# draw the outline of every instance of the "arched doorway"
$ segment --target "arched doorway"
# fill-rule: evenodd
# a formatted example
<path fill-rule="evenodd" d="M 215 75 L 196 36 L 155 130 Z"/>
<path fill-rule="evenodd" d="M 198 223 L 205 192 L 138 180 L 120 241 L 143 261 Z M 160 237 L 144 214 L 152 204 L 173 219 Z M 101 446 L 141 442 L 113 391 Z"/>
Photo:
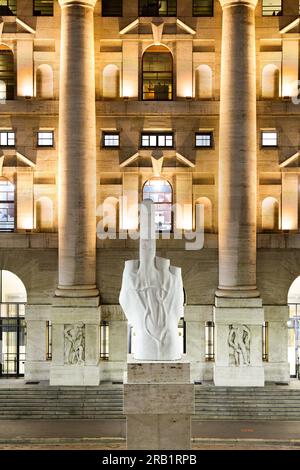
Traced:
<path fill-rule="evenodd" d="M 143 100 L 155 100 L 159 101 L 166 100 L 173 100 L 173 58 L 169 49 L 166 46 L 160 45 L 158 46 L 150 46 L 144 53 L 142 61 L 142 94 Z"/>
<path fill-rule="evenodd" d="M 15 83 L 14 60 L 14 56 L 12 50 L 7 46 L 3 44 L 0 44 L 0 69 L 1 91 L 1 100 L 14 100 Z"/>
<path fill-rule="evenodd" d="M 143 188 L 143 199 L 150 199 L 153 201 L 155 208 L 155 225 L 156 231 L 161 232 L 168 232 L 172 231 L 172 202 L 173 196 L 172 187 L 170 183 L 165 179 L 160 177 L 154 177 L 146 181 Z"/>
<path fill-rule="evenodd" d="M 288 295 L 289 315 L 290 317 L 288 323 L 288 359 L 290 366 L 290 373 L 291 377 L 300 377 L 299 361 L 300 363 L 300 276 L 298 276 L 292 284 L 289 290 Z"/>
<path fill-rule="evenodd" d="M 22 281 L 12 272 L 5 270 L 0 270 L 0 294 L 1 298 L 0 307 L 0 377 L 20 376 L 24 376 L 24 371 L 26 347 L 25 303 L 27 302 L 27 295 L 25 287 Z"/>

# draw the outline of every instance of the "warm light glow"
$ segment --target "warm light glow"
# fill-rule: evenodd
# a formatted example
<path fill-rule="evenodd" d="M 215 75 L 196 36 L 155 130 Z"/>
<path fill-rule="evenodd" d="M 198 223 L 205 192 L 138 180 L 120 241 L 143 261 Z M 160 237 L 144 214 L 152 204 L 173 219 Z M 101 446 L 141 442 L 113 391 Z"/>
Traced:
<path fill-rule="evenodd" d="M 32 230 L 34 226 L 33 221 L 33 217 L 29 215 L 19 215 L 18 218 L 18 229 L 28 230 Z"/>
<path fill-rule="evenodd" d="M 32 83 L 24 83 L 23 84 L 21 88 L 21 96 L 26 97 L 33 97 L 33 87 Z M 25 80 L 23 81 L 25 82 Z"/>
<path fill-rule="evenodd" d="M 282 221 L 282 230 L 295 230 L 295 222 L 291 217 L 287 216 L 283 216 Z"/>
<path fill-rule="evenodd" d="M 124 82 L 123 85 L 123 97 L 129 98 L 134 97 L 134 88 L 132 83 L 128 83 Z"/>

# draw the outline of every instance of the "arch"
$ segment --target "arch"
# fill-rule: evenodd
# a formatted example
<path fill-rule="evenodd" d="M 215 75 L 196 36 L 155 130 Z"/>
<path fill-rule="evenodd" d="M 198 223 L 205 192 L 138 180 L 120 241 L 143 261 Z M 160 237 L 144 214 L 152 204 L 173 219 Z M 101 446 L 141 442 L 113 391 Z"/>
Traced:
<path fill-rule="evenodd" d="M 6 270 L 0 270 L 1 286 L 0 291 L 1 299 L 1 303 L 21 303 L 23 304 L 27 302 L 27 294 L 26 289 L 23 282 L 17 275 L 10 271 Z"/>
<path fill-rule="evenodd" d="M 211 67 L 205 64 L 201 64 L 196 70 L 195 85 L 196 89 L 195 92 L 196 98 L 201 99 L 211 99 L 213 95 L 213 76 Z"/>
<path fill-rule="evenodd" d="M 171 184 L 165 178 L 159 177 L 154 177 L 147 180 L 144 185 L 142 193 L 143 195 L 143 199 L 150 199 L 153 201 L 155 208 L 155 222 L 156 230 L 160 232 L 168 232 L 172 231 L 173 223 L 172 212 L 173 190 Z"/>
<path fill-rule="evenodd" d="M 41 231 L 45 232 L 49 232 L 53 231 L 54 220 L 54 216 L 53 201 L 48 197 L 43 196 L 37 200 L 36 207 L 36 227 Z"/>
<path fill-rule="evenodd" d="M 154 100 L 161 101 L 173 99 L 173 57 L 168 47 L 161 45 L 150 45 L 145 51 L 142 58 L 142 96 L 143 100 Z"/>
<path fill-rule="evenodd" d="M 119 209 L 119 202 L 118 198 L 110 196 L 104 200 L 103 205 L 103 211 L 104 225 L 103 227 L 106 232 L 112 232 L 114 233 L 119 231 L 119 216 L 120 218 Z"/>
<path fill-rule="evenodd" d="M 279 205 L 278 200 L 273 197 L 266 197 L 262 202 L 262 220 L 261 222 L 262 230 L 271 231 L 278 230 L 279 228 Z"/>
<path fill-rule="evenodd" d="M 280 73 L 278 67 L 273 64 L 269 64 L 263 67 L 262 74 L 262 97 L 268 99 L 279 98 Z"/>
<path fill-rule="evenodd" d="M 48 99 L 53 98 L 54 91 L 53 75 L 53 71 L 51 66 L 47 64 L 42 64 L 37 68 L 36 75 L 36 96 L 39 98 Z"/>
<path fill-rule="evenodd" d="M 212 204 L 210 199 L 206 197 L 201 197 L 196 200 L 195 215 L 195 220 L 196 230 L 200 228 L 200 222 L 197 218 L 197 205 L 203 205 L 204 207 L 204 231 L 207 232 L 211 232 L 213 227 L 212 218 Z"/>
<path fill-rule="evenodd" d="M 7 95 L 6 86 L 6 84 L 4 80 L 0 80 L 0 100 L 5 100 Z"/>
<path fill-rule="evenodd" d="M 119 98 L 120 94 L 120 73 L 119 69 L 116 65 L 112 64 L 109 64 L 104 67 L 102 75 L 103 83 L 103 97 L 106 98 Z"/>
<path fill-rule="evenodd" d="M 14 192 L 15 194 L 15 188 L 13 184 L 6 178 L 0 176 L 0 232 L 9 232 L 14 230 L 15 216 L 15 207 L 14 201 L 15 197 Z"/>
<path fill-rule="evenodd" d="M 0 44 L 0 81 L 5 83 L 5 89 L 2 84 L 2 93 L 1 99 L 13 100 L 15 91 L 15 84 L 14 61 L 14 56 L 12 50 L 7 46 L 3 44 Z M 6 95 L 3 95 L 4 90 Z"/>

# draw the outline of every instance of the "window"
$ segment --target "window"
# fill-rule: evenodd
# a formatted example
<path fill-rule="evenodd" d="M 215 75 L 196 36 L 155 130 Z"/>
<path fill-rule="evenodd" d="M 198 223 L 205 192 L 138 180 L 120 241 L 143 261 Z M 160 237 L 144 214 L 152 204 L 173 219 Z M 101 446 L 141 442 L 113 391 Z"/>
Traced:
<path fill-rule="evenodd" d="M 215 327 L 213 322 L 210 321 L 205 323 L 205 360 L 208 361 L 214 361 L 215 357 L 214 350 L 214 331 Z"/>
<path fill-rule="evenodd" d="M 38 134 L 38 141 L 37 143 L 38 147 L 53 147 L 54 145 L 54 132 L 52 131 L 39 131 Z"/>
<path fill-rule="evenodd" d="M 0 232 L 10 232 L 14 230 L 14 185 L 10 183 L 10 181 L 5 178 L 1 177 L 0 180 Z"/>
<path fill-rule="evenodd" d="M 159 134 L 151 133 L 142 133 L 141 138 L 141 147 L 146 148 L 158 148 L 156 147 L 163 148 L 173 148 L 174 142 L 174 138 L 173 133 L 163 133 Z"/>
<path fill-rule="evenodd" d="M 9 16 L 16 15 L 16 1 L 18 0 L 0 0 L 0 15 L 3 16 Z"/>
<path fill-rule="evenodd" d="M 166 100 L 173 100 L 173 58 L 168 48 L 164 46 L 150 46 L 143 55 L 142 68 L 142 96 L 143 100 L 155 100 L 159 101 Z"/>
<path fill-rule="evenodd" d="M 261 141 L 262 147 L 277 147 L 278 145 L 278 133 L 275 131 L 262 131 L 261 136 Z"/>
<path fill-rule="evenodd" d="M 144 16 L 146 17 L 151 16 L 177 16 L 177 0 L 139 0 L 139 16 Z"/>
<path fill-rule="evenodd" d="M 109 323 L 106 321 L 102 321 L 100 325 L 100 359 L 103 360 L 109 360 Z"/>
<path fill-rule="evenodd" d="M 209 17 L 214 15 L 213 8 L 213 0 L 193 0 L 193 16 L 205 17 Z"/>
<path fill-rule="evenodd" d="M 198 147 L 212 148 L 213 140 L 213 136 L 212 132 L 200 132 L 195 134 L 195 146 Z"/>
<path fill-rule="evenodd" d="M 0 71 L 1 93 L 1 100 L 13 100 L 14 98 L 15 77 L 14 66 L 14 59 L 13 52 L 6 46 L 0 43 Z"/>
<path fill-rule="evenodd" d="M 145 184 L 143 190 L 143 199 L 150 199 L 154 202 L 155 220 L 155 225 L 156 231 L 161 232 L 170 232 L 172 229 L 172 188 L 169 182 L 163 178 L 159 177 L 155 177 L 148 180 Z"/>
<path fill-rule="evenodd" d="M 52 323 L 51 321 L 47 321 L 46 324 L 46 359 L 47 361 L 51 361 L 52 359 Z"/>
<path fill-rule="evenodd" d="M 36 16 L 53 16 L 53 0 L 34 0 L 33 5 L 33 15 Z"/>
<path fill-rule="evenodd" d="M 107 133 L 109 132 L 103 132 L 103 147 L 106 148 L 119 148 L 120 144 L 120 136 L 118 132 L 113 132 Z"/>
<path fill-rule="evenodd" d="M 0 147 L 14 147 L 15 145 L 15 132 L 13 131 L 0 131 Z"/>
<path fill-rule="evenodd" d="M 262 328 L 262 354 L 263 354 L 262 358 L 263 362 L 268 362 L 268 322 L 264 322 Z"/>
<path fill-rule="evenodd" d="M 122 8 L 122 0 L 102 0 L 102 16 L 105 17 L 120 17 L 123 15 Z"/>
<path fill-rule="evenodd" d="M 262 3 L 262 15 L 265 16 L 281 16 L 282 14 L 282 0 L 263 0 Z"/>

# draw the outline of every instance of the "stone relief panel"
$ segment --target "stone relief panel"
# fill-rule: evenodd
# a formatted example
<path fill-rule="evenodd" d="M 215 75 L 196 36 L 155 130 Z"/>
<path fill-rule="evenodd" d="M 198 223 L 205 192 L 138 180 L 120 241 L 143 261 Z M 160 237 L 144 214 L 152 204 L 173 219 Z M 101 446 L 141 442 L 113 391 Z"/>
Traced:
<path fill-rule="evenodd" d="M 250 366 L 250 353 L 251 333 L 250 328 L 246 325 L 233 324 L 229 326 L 228 344 L 229 346 L 229 361 L 230 365 L 241 366 Z"/>
<path fill-rule="evenodd" d="M 85 360 L 85 325 L 81 322 L 71 325 L 69 324 L 64 326 L 64 353 L 65 363 L 71 365 L 83 365 Z"/>

